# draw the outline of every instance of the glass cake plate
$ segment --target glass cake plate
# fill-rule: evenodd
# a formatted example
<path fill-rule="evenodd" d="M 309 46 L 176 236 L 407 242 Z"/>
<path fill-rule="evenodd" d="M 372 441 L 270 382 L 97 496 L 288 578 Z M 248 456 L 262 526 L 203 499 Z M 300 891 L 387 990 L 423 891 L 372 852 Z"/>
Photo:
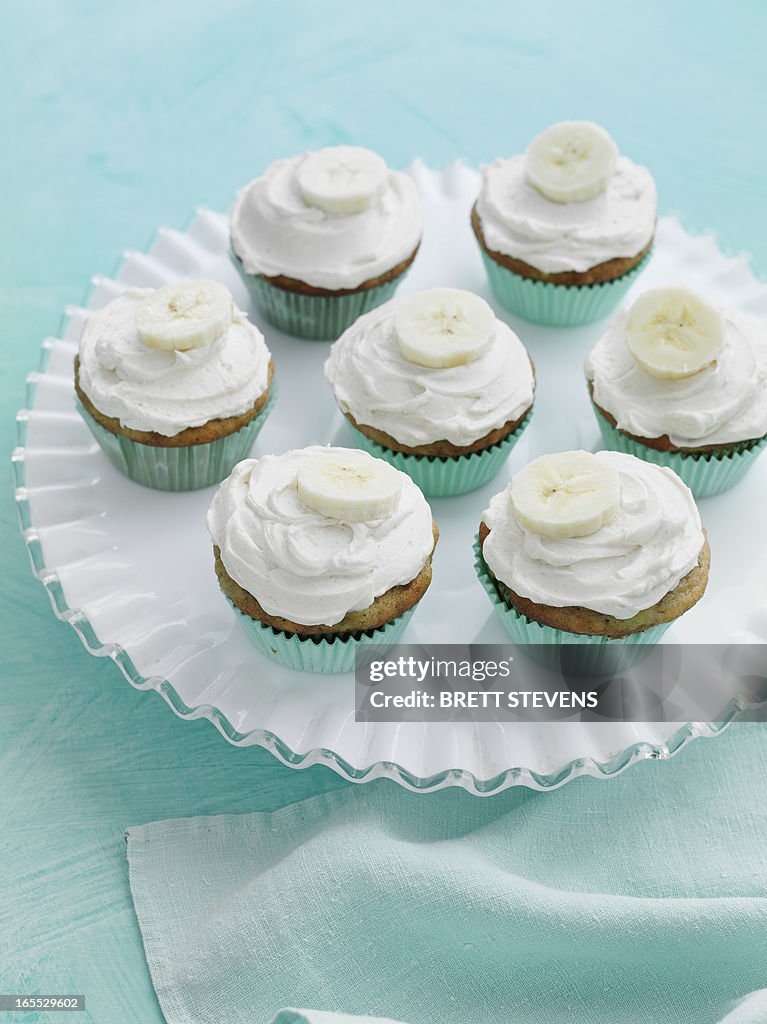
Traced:
<path fill-rule="evenodd" d="M 185 231 L 162 228 L 147 253 L 127 252 L 114 278 L 94 277 L 85 306 L 67 309 L 59 337 L 43 341 L 40 369 L 29 376 L 27 406 L 18 414 L 18 446 L 13 456 L 21 526 L 35 573 L 48 591 L 55 615 L 71 624 L 91 654 L 111 658 L 134 687 L 155 691 L 184 719 L 208 718 L 232 745 L 263 745 L 288 766 L 323 764 L 359 783 L 384 776 L 418 792 L 458 785 L 475 794 L 492 794 L 514 785 L 550 790 L 582 774 L 608 779 L 642 759 L 671 757 L 695 737 L 713 736 L 727 725 L 733 711 L 715 723 L 355 723 L 353 676 L 308 676 L 273 664 L 251 647 L 218 589 L 204 516 L 214 489 L 179 494 L 150 491 L 118 475 L 96 445 L 73 405 L 73 358 L 84 319 L 129 286 L 157 286 L 181 277 L 212 277 L 229 285 L 240 307 L 250 310 L 247 292 L 229 261 L 226 216 L 201 208 Z M 540 327 L 522 322 L 495 306 L 528 346 L 537 368 L 538 389 L 533 420 L 498 477 L 476 493 L 431 502 L 441 532 L 431 586 L 412 619 L 402 642 L 503 643 L 507 638 L 474 572 L 472 545 L 482 510 L 515 470 L 543 452 L 573 448 L 599 449 L 599 435 L 583 379 L 582 362 L 603 324 L 568 329 Z M 712 548 L 711 579 L 705 599 L 667 631 L 664 643 L 767 643 L 767 543 L 762 510 L 767 506 L 767 456 L 731 492 L 699 503 Z M 440 284 L 472 289 L 493 302 L 468 218 L 479 184 L 478 172 L 458 163 L 439 173 L 417 162 L 408 169 L 424 197 L 425 241 L 400 294 Z M 253 449 L 254 456 L 317 443 L 354 444 L 324 380 L 321 370 L 329 344 L 289 338 L 251 312 L 273 352 L 281 395 Z M 725 256 L 712 236 L 690 234 L 675 217 L 660 218 L 653 258 L 625 300 L 650 287 L 681 282 L 753 318 L 767 319 L 767 286 L 756 279 L 745 257 Z"/>

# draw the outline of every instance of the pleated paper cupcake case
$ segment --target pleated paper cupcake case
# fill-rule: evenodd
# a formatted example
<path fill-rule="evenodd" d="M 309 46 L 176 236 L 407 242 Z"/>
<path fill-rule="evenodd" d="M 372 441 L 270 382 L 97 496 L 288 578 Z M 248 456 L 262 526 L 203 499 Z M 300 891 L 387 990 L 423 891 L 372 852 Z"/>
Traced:
<path fill-rule="evenodd" d="M 529 423 L 533 415 L 532 410 L 514 431 L 500 442 L 481 451 L 450 458 L 419 456 L 395 451 L 377 443 L 350 424 L 356 445 L 370 454 L 382 459 L 409 476 L 427 497 L 443 497 L 459 495 L 478 489 L 495 477 Z"/>
<path fill-rule="evenodd" d="M 408 609 L 395 619 L 378 628 L 345 638 L 307 638 L 276 629 L 255 619 L 243 612 L 227 597 L 227 601 L 252 644 L 265 656 L 287 667 L 305 672 L 327 674 L 343 673 L 353 671 L 358 653 L 361 648 L 384 649 L 398 642 L 411 619 L 417 605 Z"/>
<path fill-rule="evenodd" d="M 247 285 L 254 305 L 266 320 L 284 332 L 300 337 L 316 340 L 335 340 L 361 315 L 389 300 L 406 275 L 407 269 L 395 277 L 376 286 L 347 295 L 331 296 L 318 296 L 288 291 L 278 287 L 258 275 L 247 274 L 236 256 L 231 255 L 232 261 Z"/>
<path fill-rule="evenodd" d="M 247 457 L 277 398 L 277 385 L 273 380 L 266 404 L 257 415 L 238 431 L 204 444 L 173 448 L 157 447 L 140 443 L 106 429 L 91 416 L 77 399 L 76 405 L 91 433 L 114 467 L 124 475 L 138 483 L 158 490 L 177 491 L 191 491 L 219 483 L 228 475 L 236 464 Z"/>
<path fill-rule="evenodd" d="M 503 626 L 513 643 L 520 645 L 528 656 L 550 667 L 578 675 L 595 675 L 615 672 L 629 667 L 644 658 L 673 623 L 663 623 L 623 638 L 614 638 L 573 633 L 553 628 L 534 621 L 512 607 L 504 600 L 485 562 L 477 536 L 474 545 L 475 567 L 480 583 L 490 599 Z"/>
<path fill-rule="evenodd" d="M 696 498 L 715 496 L 734 486 L 752 466 L 767 444 L 767 436 L 756 441 L 733 447 L 731 451 L 724 453 L 691 454 L 661 451 L 650 447 L 629 437 L 610 423 L 592 403 L 605 447 L 612 450 L 636 456 L 650 463 L 672 469 L 691 490 Z"/>
<path fill-rule="evenodd" d="M 651 253 L 647 254 L 638 264 L 626 273 L 610 281 L 587 285 L 563 285 L 526 278 L 499 264 L 481 248 L 482 256 L 493 292 L 500 303 L 511 312 L 531 322 L 551 326 L 574 326 L 586 324 L 602 319 L 615 309 L 649 261 Z"/>

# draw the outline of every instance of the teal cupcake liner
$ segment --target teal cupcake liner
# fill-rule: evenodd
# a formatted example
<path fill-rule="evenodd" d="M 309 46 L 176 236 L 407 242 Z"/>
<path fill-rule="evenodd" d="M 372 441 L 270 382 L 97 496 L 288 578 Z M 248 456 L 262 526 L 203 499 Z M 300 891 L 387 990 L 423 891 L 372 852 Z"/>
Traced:
<path fill-rule="evenodd" d="M 490 599 L 506 631 L 513 643 L 520 645 L 527 656 L 538 662 L 567 673 L 577 675 L 600 675 L 623 670 L 642 660 L 673 623 L 663 623 L 623 638 L 614 638 L 573 633 L 553 628 L 534 621 L 512 607 L 505 601 L 484 560 L 478 538 L 474 542 L 475 568 L 480 582 Z"/>
<path fill-rule="evenodd" d="M 722 493 L 736 484 L 752 466 L 767 444 L 767 436 L 758 440 L 737 445 L 725 452 L 699 454 L 659 451 L 631 438 L 610 423 L 592 402 L 604 444 L 606 448 L 638 457 L 650 463 L 673 470 L 690 489 L 696 498 L 710 497 Z"/>
<path fill-rule="evenodd" d="M 371 288 L 358 291 L 348 295 L 328 296 L 309 295 L 288 291 L 276 286 L 260 276 L 246 273 L 236 255 L 231 254 L 231 259 L 247 286 L 253 303 L 263 317 L 282 331 L 300 337 L 317 340 L 335 340 L 361 315 L 389 300 L 407 273 L 407 269 L 392 279 Z"/>
<path fill-rule="evenodd" d="M 559 285 L 523 277 L 496 262 L 480 247 L 481 252 L 493 292 L 500 303 L 514 314 L 534 323 L 551 326 L 575 326 L 594 322 L 608 315 L 617 305 L 645 267 L 650 257 L 650 252 L 634 267 L 626 273 L 610 281 L 587 285 Z"/>
<path fill-rule="evenodd" d="M 397 643 L 405 630 L 417 606 L 415 605 L 384 626 L 342 639 L 324 637 L 308 638 L 276 629 L 253 618 L 240 610 L 229 598 L 225 596 L 252 644 L 264 655 L 273 661 L 299 671 L 327 674 L 353 672 L 358 651 L 366 645 L 372 645 L 377 652 Z"/>
<path fill-rule="evenodd" d="M 382 459 L 409 476 L 427 497 L 447 497 L 467 493 L 485 485 L 498 473 L 532 417 L 532 409 L 515 430 L 500 442 L 478 452 L 449 458 L 442 458 L 402 453 L 386 447 L 374 441 L 350 424 L 350 428 L 359 447 L 374 456 Z"/>
<path fill-rule="evenodd" d="M 154 489 L 170 491 L 191 491 L 219 483 L 229 474 L 236 464 L 247 457 L 257 436 L 276 401 L 277 385 L 272 380 L 269 396 L 265 405 L 255 417 L 239 430 L 209 443 L 172 448 L 157 447 L 143 444 L 113 433 L 94 420 L 77 398 L 76 405 L 92 434 L 114 467 L 135 482 Z"/>

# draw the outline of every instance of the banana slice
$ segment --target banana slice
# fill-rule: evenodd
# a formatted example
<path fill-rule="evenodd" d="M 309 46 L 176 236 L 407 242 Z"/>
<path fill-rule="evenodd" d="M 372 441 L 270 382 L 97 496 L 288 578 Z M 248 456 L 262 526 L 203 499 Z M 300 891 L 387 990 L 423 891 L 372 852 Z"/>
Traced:
<path fill-rule="evenodd" d="M 510 501 L 518 521 L 528 529 L 542 536 L 558 539 L 584 537 L 594 533 L 613 519 L 619 508 L 620 484 L 618 473 L 591 453 L 584 451 L 570 451 L 542 456 L 530 463 L 513 477 L 510 488 Z"/>
<path fill-rule="evenodd" d="M 395 509 L 402 485 L 402 478 L 396 470 L 383 461 L 356 450 L 343 450 L 326 455 L 310 456 L 300 465 L 296 483 L 299 499 L 312 510 L 334 519 L 350 522 L 377 520 L 388 517 Z"/>
<path fill-rule="evenodd" d="M 347 214 L 360 212 L 368 208 L 384 190 L 388 172 L 386 163 L 378 154 L 365 148 L 352 146 L 338 146 L 323 149 L 309 154 L 300 165 L 297 176 L 299 189 L 306 203 L 332 214 Z"/>
<path fill-rule="evenodd" d="M 394 329 L 401 352 L 408 361 L 425 367 L 442 368 L 462 365 L 473 361 L 489 348 L 495 338 L 496 330 L 495 316 L 490 306 L 478 296 L 463 290 L 448 288 L 436 288 L 401 299 L 397 304 L 394 322 Z"/>
<path fill-rule="evenodd" d="M 637 299 L 629 311 L 626 322 L 627 344 L 635 360 L 650 375 L 663 379 L 681 379 L 697 373 L 714 362 L 724 342 L 724 324 L 721 314 L 696 294 L 684 288 L 663 288 L 646 292 Z"/>
<path fill-rule="evenodd" d="M 604 191 L 615 170 L 618 152 L 615 142 L 603 128 L 589 121 L 569 121 L 556 124 L 548 128 L 534 138 L 527 149 L 525 163 L 526 180 L 546 198 L 553 202 L 565 204 L 589 200 Z"/>
<path fill-rule="evenodd" d="M 210 344 L 226 332 L 233 320 L 233 302 L 231 294 L 226 287 L 212 280 L 194 280 L 180 282 L 159 288 L 141 302 L 137 307 L 136 320 L 139 337 L 147 346 L 159 349 L 184 351 Z"/>

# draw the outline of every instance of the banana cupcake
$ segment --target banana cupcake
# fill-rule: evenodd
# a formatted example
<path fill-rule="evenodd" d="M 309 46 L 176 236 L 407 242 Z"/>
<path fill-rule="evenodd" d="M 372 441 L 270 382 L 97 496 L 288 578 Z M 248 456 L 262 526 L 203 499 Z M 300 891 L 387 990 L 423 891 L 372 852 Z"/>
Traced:
<path fill-rule="evenodd" d="M 269 658 L 299 670 L 334 673 L 353 670 L 356 649 L 363 643 L 395 644 L 431 581 L 431 560 L 438 533 L 425 498 L 409 477 L 360 450 L 315 446 L 241 462 L 217 491 L 207 515 L 219 585 L 256 647 Z"/>
<path fill-rule="evenodd" d="M 648 170 L 620 154 L 614 141 L 603 128 L 588 121 L 573 121 L 553 125 L 534 138 L 525 153 L 484 165 L 481 192 L 472 211 L 471 221 L 494 292 L 501 303 L 521 317 L 544 325 L 569 326 L 591 322 L 608 314 L 617 305 L 644 265 L 654 238 L 657 209 L 656 187 Z"/>
<path fill-rule="evenodd" d="M 606 446 L 673 469 L 699 498 L 720 493 L 738 482 L 767 445 L 767 332 L 764 327 L 730 312 L 721 311 L 687 288 L 662 288 L 641 295 L 627 312 L 619 315 L 600 338 L 586 360 L 585 370 L 593 405 Z"/>
<path fill-rule="evenodd" d="M 422 212 L 416 186 L 405 173 L 390 170 L 379 155 L 367 149 L 344 144 L 277 161 L 239 193 L 229 220 L 233 260 L 250 290 L 254 304 L 266 319 L 289 334 L 318 339 L 334 339 L 361 314 L 390 298 L 414 259 L 421 240 Z"/>
<path fill-rule="evenodd" d="M 531 656 L 559 656 L 539 645 L 579 645 L 576 663 L 585 673 L 628 664 L 658 640 L 668 627 L 700 600 L 707 586 L 710 551 L 692 493 L 674 472 L 623 453 L 572 451 L 541 456 L 519 471 L 506 489 L 494 497 L 482 517 L 475 551 L 477 573 L 513 642 L 530 645 Z"/>
<path fill-rule="evenodd" d="M 250 450 L 271 406 L 274 393 L 272 359 L 261 332 L 234 305 L 229 290 L 212 280 L 180 282 L 157 289 L 130 289 L 89 317 L 82 332 L 75 364 L 75 389 L 79 410 L 103 451 L 119 471 L 141 484 L 158 489 L 178 491 L 196 489 L 220 482 Z"/>
<path fill-rule="evenodd" d="M 488 482 L 499 470 L 530 419 L 536 385 L 531 361 L 523 344 L 508 325 L 496 318 L 488 303 L 472 293 L 451 288 L 438 288 L 393 300 L 357 320 L 331 348 L 324 374 L 359 446 L 407 473 L 429 497 L 453 495 L 473 490 Z"/>

